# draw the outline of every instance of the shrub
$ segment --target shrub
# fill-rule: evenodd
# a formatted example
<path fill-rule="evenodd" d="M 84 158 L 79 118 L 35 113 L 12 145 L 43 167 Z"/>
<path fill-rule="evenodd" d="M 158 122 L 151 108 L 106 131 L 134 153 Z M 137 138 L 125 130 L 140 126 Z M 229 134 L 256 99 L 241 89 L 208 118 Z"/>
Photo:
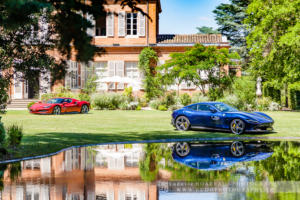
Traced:
<path fill-rule="evenodd" d="M 140 97 L 139 99 L 138 97 L 139 106 L 142 107 L 147 107 L 148 106 L 147 101 L 145 97 Z"/>
<path fill-rule="evenodd" d="M 131 103 L 126 102 L 122 102 L 119 107 L 120 107 L 121 110 L 136 110 L 138 106 L 138 102 L 129 102 Z"/>
<path fill-rule="evenodd" d="M 228 94 L 225 94 L 224 97 L 218 100 L 220 102 L 222 102 L 237 108 L 240 109 L 244 107 L 244 104 L 240 105 L 240 102 L 237 96 L 233 94 L 232 95 Z"/>
<path fill-rule="evenodd" d="M 52 98 L 54 98 L 55 94 L 53 93 L 45 93 L 47 94 L 43 94 L 41 97 L 41 101 L 47 101 Z"/>
<path fill-rule="evenodd" d="M 122 104 L 126 103 L 126 97 L 120 94 L 114 93 L 106 94 L 108 93 L 102 93 L 104 94 L 100 94 L 93 97 L 92 104 L 95 109 L 101 109 L 99 110 L 107 109 L 112 110 L 119 109 L 121 105 Z"/>
<path fill-rule="evenodd" d="M 272 101 L 271 98 L 267 97 L 265 97 L 257 99 L 257 101 L 256 108 L 260 111 L 268 110 L 270 105 Z"/>
<path fill-rule="evenodd" d="M 123 94 L 127 99 L 129 102 L 130 102 L 134 100 L 132 89 L 132 87 L 128 87 L 127 89 L 126 87 L 123 93 Z"/>
<path fill-rule="evenodd" d="M 138 111 L 140 111 L 142 108 L 139 104 L 136 109 Z"/>
<path fill-rule="evenodd" d="M 184 106 L 180 104 L 175 104 L 177 105 L 173 105 L 168 108 L 169 111 L 173 111 L 181 108 L 182 107 Z"/>
<path fill-rule="evenodd" d="M 168 110 L 166 105 L 159 105 L 158 110 L 163 111 L 167 111 Z"/>
<path fill-rule="evenodd" d="M 181 95 L 180 96 L 180 103 L 185 106 L 189 105 L 190 103 L 191 105 L 191 98 L 189 94 L 185 93 Z"/>
<path fill-rule="evenodd" d="M 0 118 L 0 144 L 4 144 L 3 143 L 5 139 L 6 132 L 3 124 L 1 121 L 1 115 Z"/>
<path fill-rule="evenodd" d="M 277 102 L 273 102 L 273 100 L 269 105 L 268 110 L 273 111 L 277 111 L 281 109 L 280 103 L 279 105 Z"/>
<path fill-rule="evenodd" d="M 247 105 L 254 105 L 256 97 L 256 82 L 252 80 L 248 77 L 243 77 L 239 78 L 236 78 L 233 84 L 233 94 L 235 94 L 239 100 L 240 104 L 239 102 L 240 105 L 243 104 L 242 109 L 247 109 Z"/>
<path fill-rule="evenodd" d="M 109 105 L 109 99 L 107 95 L 97 95 L 97 97 L 96 95 L 92 101 L 93 107 L 96 109 L 102 110 L 104 109 L 108 109 Z"/>
<path fill-rule="evenodd" d="M 162 102 L 163 102 L 162 104 L 166 105 L 167 108 L 170 106 L 175 104 L 176 102 L 175 96 L 176 98 L 176 92 L 169 92 L 169 94 L 168 92 L 164 98 L 163 98 Z"/>
<path fill-rule="evenodd" d="M 83 101 L 87 101 L 90 102 L 91 100 L 91 99 L 90 95 L 89 95 L 85 93 L 80 93 L 78 96 L 79 100 Z"/>
<path fill-rule="evenodd" d="M 223 97 L 223 91 L 219 88 L 210 88 L 208 94 L 209 99 L 212 101 L 217 101 L 215 100 L 219 99 Z"/>
<path fill-rule="evenodd" d="M 155 99 L 151 101 L 150 100 L 150 104 L 149 102 L 151 108 L 154 109 L 156 109 L 157 110 L 160 104 L 161 105 L 162 104 L 161 100 L 157 99 Z"/>
<path fill-rule="evenodd" d="M 12 125 L 8 127 L 7 127 L 8 143 L 11 146 L 16 147 L 20 145 L 23 135 L 23 131 L 22 127 L 21 127 L 17 125 Z"/>
<path fill-rule="evenodd" d="M 96 74 L 95 74 L 93 75 L 92 75 L 88 78 L 84 87 L 83 90 L 84 93 L 89 94 L 95 93 L 97 89 L 97 82 L 96 82 L 98 78 Z"/>
<path fill-rule="evenodd" d="M 27 107 L 28 109 L 37 102 L 31 102 L 29 103 L 28 103 Z"/>
<path fill-rule="evenodd" d="M 206 95 L 205 97 L 202 93 L 196 93 L 192 95 L 191 102 L 192 103 L 206 102 L 210 100 L 209 99 Z"/>

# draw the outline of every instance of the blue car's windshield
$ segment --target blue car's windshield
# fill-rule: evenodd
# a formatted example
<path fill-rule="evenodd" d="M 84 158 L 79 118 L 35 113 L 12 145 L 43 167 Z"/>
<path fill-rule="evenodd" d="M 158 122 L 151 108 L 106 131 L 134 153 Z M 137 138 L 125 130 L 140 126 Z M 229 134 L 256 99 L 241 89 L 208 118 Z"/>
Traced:
<path fill-rule="evenodd" d="M 221 103 L 216 103 L 212 105 L 217 108 L 219 111 L 224 112 L 234 112 L 238 111 L 238 110 L 228 105 Z"/>
<path fill-rule="evenodd" d="M 63 103 L 64 99 L 60 98 L 53 98 L 55 99 L 51 99 L 48 101 L 46 102 L 49 104 Z"/>

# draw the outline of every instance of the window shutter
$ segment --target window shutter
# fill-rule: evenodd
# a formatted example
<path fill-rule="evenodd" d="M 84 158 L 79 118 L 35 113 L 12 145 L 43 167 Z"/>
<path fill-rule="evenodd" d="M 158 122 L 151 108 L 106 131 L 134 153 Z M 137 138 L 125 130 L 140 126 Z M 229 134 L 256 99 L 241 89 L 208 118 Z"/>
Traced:
<path fill-rule="evenodd" d="M 146 22 L 145 18 L 145 14 L 144 16 L 140 11 L 138 14 L 138 35 L 141 36 L 145 36 L 145 20 Z"/>
<path fill-rule="evenodd" d="M 116 61 L 116 76 L 124 77 L 124 61 Z"/>
<path fill-rule="evenodd" d="M 87 34 L 92 37 L 96 36 L 95 35 L 95 20 L 94 20 L 92 15 L 91 14 L 87 14 L 86 19 L 91 23 L 93 27 L 87 29 Z"/>
<path fill-rule="evenodd" d="M 108 61 L 108 76 L 111 77 L 115 76 L 115 62 L 113 61 Z"/>
<path fill-rule="evenodd" d="M 108 13 L 107 18 L 106 17 L 107 23 L 106 22 L 107 27 L 107 36 L 114 36 L 114 14 L 112 13 Z"/>
<path fill-rule="evenodd" d="M 125 12 L 120 12 L 118 15 L 118 36 L 120 37 L 125 36 Z"/>

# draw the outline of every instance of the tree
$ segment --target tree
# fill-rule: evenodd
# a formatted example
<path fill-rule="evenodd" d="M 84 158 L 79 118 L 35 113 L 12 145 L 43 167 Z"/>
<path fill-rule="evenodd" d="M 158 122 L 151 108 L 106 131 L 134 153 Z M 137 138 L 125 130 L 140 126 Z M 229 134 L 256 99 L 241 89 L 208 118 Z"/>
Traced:
<path fill-rule="evenodd" d="M 246 22 L 249 27 L 250 33 L 247 38 L 247 43 L 250 50 L 251 62 L 250 62 L 252 74 L 256 77 L 262 77 L 263 81 L 276 84 L 276 88 L 285 88 L 286 105 L 288 105 L 287 91 L 288 85 L 296 82 L 300 80 L 300 59 L 299 55 L 300 49 L 300 0 L 290 1 L 270 1 L 256 0 L 251 2 L 247 10 L 248 16 Z"/>
<path fill-rule="evenodd" d="M 244 20 L 248 17 L 246 10 L 250 2 L 249 0 L 230 0 L 229 4 L 222 3 L 213 11 L 215 15 L 215 19 L 219 26 L 218 31 L 223 35 L 227 37 L 233 47 L 231 48 L 235 51 L 238 52 L 240 56 L 244 59 L 244 65 L 247 65 L 249 59 L 246 41 L 246 37 L 249 32 L 246 25 L 244 24 Z"/>
<path fill-rule="evenodd" d="M 157 53 L 152 49 L 152 48 L 148 47 L 142 50 L 139 56 L 139 69 L 141 70 L 145 77 L 143 81 L 144 88 L 146 95 L 146 97 L 148 101 L 155 97 L 157 97 L 161 95 L 162 88 L 157 75 L 156 66 L 158 59 Z"/>
<path fill-rule="evenodd" d="M 176 84 L 179 91 L 179 87 L 182 82 L 186 82 L 188 84 L 193 84 L 201 90 L 203 94 L 205 94 L 207 86 L 211 89 L 222 88 L 227 87 L 228 85 L 229 76 L 224 72 L 223 67 L 231 63 L 231 58 L 236 58 L 239 56 L 235 53 L 229 53 L 228 49 L 218 49 L 213 46 L 206 47 L 200 44 L 196 44 L 195 46 L 189 49 L 183 53 L 174 53 L 170 55 L 171 59 L 166 62 L 165 64 L 160 67 L 161 72 L 166 72 L 162 74 L 162 83 L 169 85 Z"/>
<path fill-rule="evenodd" d="M 219 31 L 214 29 L 213 27 L 201 26 L 202 27 L 197 27 L 198 33 L 199 34 L 217 34 L 221 33 Z"/>

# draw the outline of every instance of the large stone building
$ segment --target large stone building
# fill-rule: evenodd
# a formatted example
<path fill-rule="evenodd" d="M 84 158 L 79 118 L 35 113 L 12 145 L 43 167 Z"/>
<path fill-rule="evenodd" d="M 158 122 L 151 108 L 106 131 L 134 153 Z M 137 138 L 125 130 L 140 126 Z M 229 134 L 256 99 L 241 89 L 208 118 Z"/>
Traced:
<path fill-rule="evenodd" d="M 51 92 L 56 86 L 64 86 L 69 88 L 73 91 L 79 91 L 83 88 L 90 73 L 90 69 L 94 69 L 99 78 L 98 83 L 98 90 L 111 91 L 122 91 L 125 87 L 132 86 L 135 91 L 142 91 L 142 82 L 143 76 L 138 69 L 138 57 L 142 49 L 150 46 L 157 52 L 159 59 L 158 65 L 162 64 L 168 59 L 171 52 L 184 52 L 187 47 L 191 47 L 198 42 L 206 46 L 216 46 L 219 48 L 230 48 L 229 44 L 223 36 L 219 34 L 169 35 L 163 35 L 159 34 L 159 17 L 162 11 L 161 7 L 160 0 L 144 0 L 138 5 L 143 11 L 149 15 L 149 18 L 138 12 L 132 12 L 128 6 L 124 8 L 113 0 L 110 0 L 105 7 L 108 16 L 94 20 L 87 16 L 95 27 L 87 31 L 93 38 L 93 43 L 97 46 L 105 49 L 105 53 L 94 58 L 94 60 L 87 65 L 76 61 L 75 58 L 67 61 L 68 65 L 68 72 L 64 80 L 56 82 L 53 88 L 49 84 L 42 76 L 36 83 L 39 87 L 35 85 L 28 85 L 26 81 L 22 81 L 15 78 L 10 89 L 10 95 L 11 99 L 24 99 L 37 97 L 46 92 Z M 196 90 L 196 86 L 189 86 L 183 83 L 180 87 L 183 90 Z M 169 22 L 177 25 L 173 20 Z"/>

